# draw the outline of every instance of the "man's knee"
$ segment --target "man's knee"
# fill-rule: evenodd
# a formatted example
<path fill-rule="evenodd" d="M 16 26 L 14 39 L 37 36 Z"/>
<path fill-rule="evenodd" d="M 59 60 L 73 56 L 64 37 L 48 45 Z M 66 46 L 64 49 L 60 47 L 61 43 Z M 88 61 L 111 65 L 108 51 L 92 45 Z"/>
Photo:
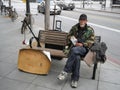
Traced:
<path fill-rule="evenodd" d="M 85 48 L 81 47 L 73 47 L 71 51 L 72 54 L 82 56 L 80 55 L 84 56 L 86 54 L 87 50 Z"/>
<path fill-rule="evenodd" d="M 76 54 L 77 52 L 77 47 L 73 47 L 71 50 L 71 53 Z"/>

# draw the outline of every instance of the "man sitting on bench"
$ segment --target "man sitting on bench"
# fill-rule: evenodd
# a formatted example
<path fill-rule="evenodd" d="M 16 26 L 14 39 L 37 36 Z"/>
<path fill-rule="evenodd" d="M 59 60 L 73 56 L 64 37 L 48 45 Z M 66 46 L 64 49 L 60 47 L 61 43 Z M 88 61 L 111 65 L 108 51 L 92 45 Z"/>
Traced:
<path fill-rule="evenodd" d="M 71 86 L 72 88 L 76 88 L 77 86 L 78 81 L 79 79 L 80 69 L 80 65 L 81 57 L 86 55 L 86 54 L 91 46 L 94 42 L 94 31 L 91 27 L 87 25 L 87 15 L 83 14 L 81 14 L 79 18 L 79 23 L 77 23 L 77 24 L 73 26 L 68 35 L 68 47 L 70 50 L 70 52 L 68 56 L 68 59 L 65 66 L 63 70 L 58 76 L 57 78 L 60 80 L 64 80 L 67 77 L 68 73 L 72 73 L 71 78 Z"/>

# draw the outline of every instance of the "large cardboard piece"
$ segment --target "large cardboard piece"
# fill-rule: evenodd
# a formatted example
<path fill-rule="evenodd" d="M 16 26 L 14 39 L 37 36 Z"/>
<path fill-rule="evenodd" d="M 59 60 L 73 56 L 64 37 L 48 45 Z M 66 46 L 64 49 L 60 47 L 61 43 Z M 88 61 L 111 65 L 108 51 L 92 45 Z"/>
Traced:
<path fill-rule="evenodd" d="M 85 57 L 84 60 L 89 67 L 90 67 L 94 64 L 95 60 L 96 53 L 89 50 L 89 51 Z"/>
<path fill-rule="evenodd" d="M 51 66 L 51 62 L 48 58 L 43 52 L 43 51 L 35 49 L 29 49 L 31 48 L 27 49 L 28 48 L 24 49 L 20 49 L 18 59 L 18 69 L 22 70 L 26 72 L 37 74 L 48 74 L 49 71 Z"/>

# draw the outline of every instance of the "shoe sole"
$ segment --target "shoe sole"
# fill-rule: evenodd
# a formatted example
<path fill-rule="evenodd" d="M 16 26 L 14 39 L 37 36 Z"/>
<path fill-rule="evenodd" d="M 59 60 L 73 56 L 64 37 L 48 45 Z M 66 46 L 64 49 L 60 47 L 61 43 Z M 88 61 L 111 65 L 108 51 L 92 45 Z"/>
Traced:
<path fill-rule="evenodd" d="M 72 88 L 76 88 L 78 87 L 74 86 L 71 85 Z"/>
<path fill-rule="evenodd" d="M 57 78 L 57 79 L 61 81 L 63 80 L 58 77 Z"/>

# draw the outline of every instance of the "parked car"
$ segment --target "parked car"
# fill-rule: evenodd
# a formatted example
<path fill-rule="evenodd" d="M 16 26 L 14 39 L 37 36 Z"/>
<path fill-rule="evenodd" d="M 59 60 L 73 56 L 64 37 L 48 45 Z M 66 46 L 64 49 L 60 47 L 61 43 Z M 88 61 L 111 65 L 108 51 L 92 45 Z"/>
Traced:
<path fill-rule="evenodd" d="M 91 0 L 84 0 L 84 4 L 88 5 L 92 5 L 93 3 L 93 1 Z"/>
<path fill-rule="evenodd" d="M 69 10 L 67 9 L 72 10 L 75 8 L 75 5 L 72 0 L 57 0 L 55 1 L 58 6 L 62 9 L 65 10 Z"/>
<path fill-rule="evenodd" d="M 55 5 L 56 4 L 52 1 L 50 1 L 50 14 L 55 14 L 60 15 L 61 13 L 61 8 L 59 6 Z M 39 13 L 43 13 L 44 15 L 45 11 L 45 1 L 43 1 L 39 4 L 41 5 L 38 5 L 37 9 Z"/>

